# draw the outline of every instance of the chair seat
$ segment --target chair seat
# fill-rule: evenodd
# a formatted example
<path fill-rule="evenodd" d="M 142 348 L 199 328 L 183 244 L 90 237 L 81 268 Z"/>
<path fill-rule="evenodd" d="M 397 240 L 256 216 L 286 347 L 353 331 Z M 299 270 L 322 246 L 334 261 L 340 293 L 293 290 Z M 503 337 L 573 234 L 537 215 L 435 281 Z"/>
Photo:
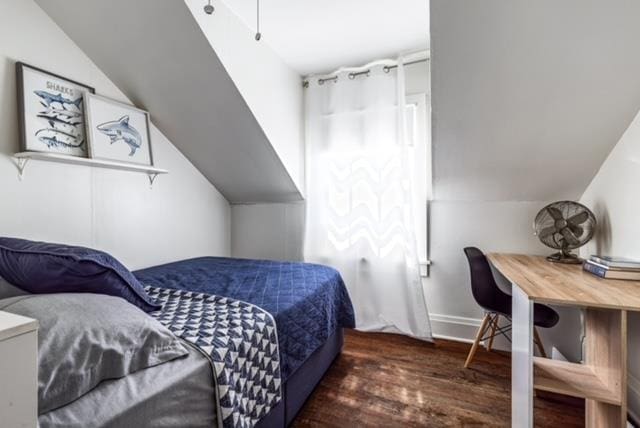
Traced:
<path fill-rule="evenodd" d="M 554 326 L 558 323 L 559 319 L 559 315 L 555 310 L 548 306 L 542 304 L 534 303 L 534 325 L 545 328 L 550 328 Z"/>
<path fill-rule="evenodd" d="M 534 325 L 543 328 L 550 328 L 556 325 L 559 320 L 559 316 L 557 312 L 550 307 L 543 304 L 535 303 L 534 306 Z M 497 313 L 510 319 L 512 316 L 511 300 L 503 301 L 501 305 L 497 305 L 490 307 L 482 307 L 488 312 Z"/>

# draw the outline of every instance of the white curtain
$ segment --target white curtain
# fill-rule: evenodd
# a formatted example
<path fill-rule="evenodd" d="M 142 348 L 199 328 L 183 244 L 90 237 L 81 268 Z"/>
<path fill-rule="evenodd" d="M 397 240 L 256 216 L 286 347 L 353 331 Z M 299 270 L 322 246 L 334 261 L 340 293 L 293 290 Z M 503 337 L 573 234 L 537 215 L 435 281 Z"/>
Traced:
<path fill-rule="evenodd" d="M 349 76 L 349 71 L 339 73 L 336 81 L 328 80 L 322 84 L 312 78 L 306 91 L 306 138 L 307 206 L 305 248 L 305 260 L 334 266 L 342 274 L 355 307 L 357 328 L 361 330 L 401 333 L 428 340 L 433 339 L 420 277 L 415 221 L 417 206 L 425 207 L 427 201 L 416 201 L 413 189 L 413 148 L 407 135 L 406 104 L 402 61 L 398 61 L 399 67 L 385 70 L 383 63 L 371 66 L 369 74 Z"/>

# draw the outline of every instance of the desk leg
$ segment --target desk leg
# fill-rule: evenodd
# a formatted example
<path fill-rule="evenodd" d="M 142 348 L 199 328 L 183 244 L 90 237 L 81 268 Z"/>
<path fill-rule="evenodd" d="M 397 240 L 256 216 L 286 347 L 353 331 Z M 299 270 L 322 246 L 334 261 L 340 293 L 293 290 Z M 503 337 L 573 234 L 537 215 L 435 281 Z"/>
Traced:
<path fill-rule="evenodd" d="M 626 428 L 627 415 L 627 311 L 588 308 L 586 312 L 586 364 L 590 365 L 601 382 L 608 387 L 612 394 L 620 398 L 620 405 L 609 404 L 591 399 L 586 399 L 586 428 L 611 427 Z"/>
<path fill-rule="evenodd" d="M 533 427 L 533 303 L 529 298 L 517 285 L 513 283 L 512 290 L 512 409 L 512 428 L 528 428 Z"/>

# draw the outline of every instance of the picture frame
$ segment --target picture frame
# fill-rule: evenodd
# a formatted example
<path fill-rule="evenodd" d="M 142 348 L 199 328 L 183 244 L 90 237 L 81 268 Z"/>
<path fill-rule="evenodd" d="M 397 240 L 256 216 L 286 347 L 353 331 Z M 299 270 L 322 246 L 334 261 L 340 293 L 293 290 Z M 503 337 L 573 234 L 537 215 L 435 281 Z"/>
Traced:
<path fill-rule="evenodd" d="M 20 135 L 20 150 L 38 152 L 53 153 L 79 157 L 88 157 L 88 144 L 85 134 L 86 127 L 84 105 L 84 93 L 95 93 L 95 89 L 89 86 L 45 70 L 20 62 L 16 62 L 16 73 L 18 112 Z"/>
<path fill-rule="evenodd" d="M 86 134 L 88 142 L 90 158 L 125 163 L 149 166 L 154 167 L 150 128 L 150 116 L 148 112 L 131 105 L 127 104 L 105 97 L 89 93 L 84 93 L 84 103 L 86 114 Z"/>

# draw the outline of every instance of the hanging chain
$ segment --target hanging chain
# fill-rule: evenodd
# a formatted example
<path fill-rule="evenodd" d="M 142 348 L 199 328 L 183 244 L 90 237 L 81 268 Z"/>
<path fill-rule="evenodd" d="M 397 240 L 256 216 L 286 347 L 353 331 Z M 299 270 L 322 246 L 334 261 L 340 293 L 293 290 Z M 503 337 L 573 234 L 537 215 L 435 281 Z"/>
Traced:
<path fill-rule="evenodd" d="M 255 38 L 257 42 L 261 39 L 260 24 L 260 0 L 256 0 L 256 33 Z"/>

